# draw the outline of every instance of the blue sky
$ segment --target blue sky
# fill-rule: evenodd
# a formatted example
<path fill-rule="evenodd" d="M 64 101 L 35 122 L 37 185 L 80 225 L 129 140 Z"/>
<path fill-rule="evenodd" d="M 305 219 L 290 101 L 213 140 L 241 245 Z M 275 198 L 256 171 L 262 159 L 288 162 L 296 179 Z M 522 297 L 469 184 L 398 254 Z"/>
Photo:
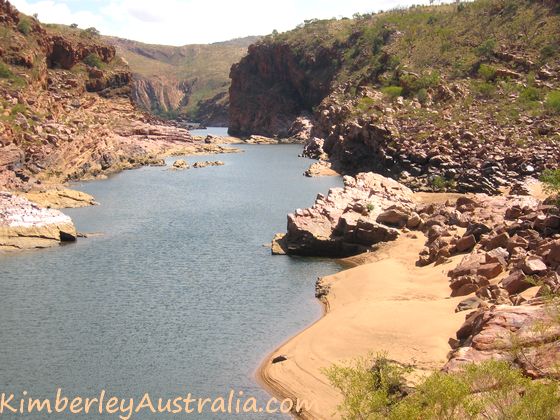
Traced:
<path fill-rule="evenodd" d="M 28 14 L 38 13 L 40 21 L 47 23 L 76 23 L 83 28 L 93 26 L 99 29 L 102 33 L 145 42 L 173 45 L 216 42 L 249 35 L 262 35 L 270 33 L 274 29 L 281 31 L 290 30 L 305 19 L 350 16 L 356 12 L 370 12 L 413 4 L 428 3 L 428 0 L 282 0 L 269 1 L 261 0 L 84 0 L 10 0 L 21 11 Z"/>

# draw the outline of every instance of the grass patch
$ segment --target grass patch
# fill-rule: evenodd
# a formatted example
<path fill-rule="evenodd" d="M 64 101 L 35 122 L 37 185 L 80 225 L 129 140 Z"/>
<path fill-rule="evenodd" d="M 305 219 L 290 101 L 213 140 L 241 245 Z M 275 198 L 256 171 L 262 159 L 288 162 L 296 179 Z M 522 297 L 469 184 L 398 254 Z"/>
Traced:
<path fill-rule="evenodd" d="M 0 61 L 0 78 L 4 79 L 8 79 L 13 77 L 14 76 L 12 72 L 9 68 L 4 62 Z"/>
<path fill-rule="evenodd" d="M 545 105 L 548 109 L 554 113 L 560 114 L 560 91 L 552 91 L 547 95 Z"/>
<path fill-rule="evenodd" d="M 560 193 L 560 169 L 553 170 L 545 170 L 542 175 L 540 179 L 544 185 L 547 192 L 551 193 L 556 194 Z"/>
<path fill-rule="evenodd" d="M 17 26 L 18 31 L 27 36 L 31 33 L 32 29 L 32 24 L 30 19 L 26 17 L 22 17 L 19 22 Z"/>
<path fill-rule="evenodd" d="M 389 99 L 394 100 L 399 97 L 402 96 L 403 92 L 403 87 L 399 86 L 388 86 L 381 89 L 382 93 L 388 97 Z"/>

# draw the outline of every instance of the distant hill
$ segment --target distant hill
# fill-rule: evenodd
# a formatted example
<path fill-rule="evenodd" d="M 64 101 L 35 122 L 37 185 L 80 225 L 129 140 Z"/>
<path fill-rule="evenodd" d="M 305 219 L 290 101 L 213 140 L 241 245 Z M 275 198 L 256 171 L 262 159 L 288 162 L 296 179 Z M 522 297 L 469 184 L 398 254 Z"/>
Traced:
<path fill-rule="evenodd" d="M 249 37 L 205 45 L 187 45 L 180 47 L 153 45 L 112 37 L 104 37 L 107 41 L 115 46 L 118 54 L 127 61 L 133 73 L 134 82 L 133 97 L 136 103 L 143 108 L 163 117 L 183 117 L 210 125 L 227 125 L 229 100 L 228 96 L 230 67 L 246 54 L 248 46 L 257 41 L 260 37 Z"/>

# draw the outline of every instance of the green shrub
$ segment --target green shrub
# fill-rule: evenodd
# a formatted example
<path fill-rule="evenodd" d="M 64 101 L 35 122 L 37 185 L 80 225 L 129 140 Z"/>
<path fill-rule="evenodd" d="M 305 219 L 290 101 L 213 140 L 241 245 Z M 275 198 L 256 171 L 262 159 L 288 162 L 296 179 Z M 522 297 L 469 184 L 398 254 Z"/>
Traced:
<path fill-rule="evenodd" d="M 532 86 L 523 89 L 520 94 L 519 99 L 522 102 L 520 103 L 529 104 L 538 102 L 541 98 L 541 94 L 540 90 Z"/>
<path fill-rule="evenodd" d="M 81 32 L 80 36 L 84 38 L 94 38 L 99 36 L 101 32 L 94 27 L 89 27 Z"/>
<path fill-rule="evenodd" d="M 558 48 L 557 44 L 548 44 L 541 48 L 540 52 L 541 60 L 545 60 L 552 57 L 558 52 Z"/>
<path fill-rule="evenodd" d="M 99 68 L 100 70 L 103 66 L 103 62 L 97 54 L 91 53 L 83 59 L 83 62 L 87 65 L 91 67 Z"/>
<path fill-rule="evenodd" d="M 11 109 L 10 114 L 14 116 L 20 113 L 25 114 L 27 110 L 26 106 L 18 103 Z"/>
<path fill-rule="evenodd" d="M 17 26 L 17 28 L 22 34 L 27 35 L 31 32 L 32 28 L 31 21 L 27 18 L 21 18 Z"/>
<path fill-rule="evenodd" d="M 14 75 L 13 74 L 9 68 L 4 62 L 0 61 L 0 78 L 7 79 L 5 78 L 10 78 Z"/>
<path fill-rule="evenodd" d="M 437 191 L 441 191 L 447 188 L 448 186 L 448 181 L 443 177 L 438 175 L 438 176 L 433 177 L 431 180 L 431 184 L 433 188 Z"/>
<path fill-rule="evenodd" d="M 546 100 L 546 107 L 553 112 L 558 113 L 560 113 L 560 91 L 552 91 L 547 95 Z"/>
<path fill-rule="evenodd" d="M 485 98 L 490 98 L 495 95 L 494 94 L 496 90 L 496 86 L 492 83 L 485 81 L 473 81 L 472 86 L 473 89 L 477 96 Z"/>
<path fill-rule="evenodd" d="M 494 81 L 496 78 L 496 73 L 497 71 L 495 67 L 485 64 L 481 64 L 478 71 L 478 75 L 482 78 L 488 82 L 489 81 Z"/>
<path fill-rule="evenodd" d="M 438 72 L 433 71 L 429 73 L 421 75 L 420 77 L 410 74 L 405 74 L 400 76 L 398 81 L 399 85 L 403 87 L 403 93 L 408 96 L 412 95 L 423 89 L 427 89 L 438 85 L 440 80 L 440 76 Z"/>
<path fill-rule="evenodd" d="M 403 397 L 401 390 L 404 385 L 404 375 L 411 370 L 390 361 L 383 355 L 378 355 L 372 360 L 368 358 L 359 359 L 346 366 L 336 365 L 324 371 L 334 387 L 342 393 L 344 399 L 339 409 L 344 419 L 357 419 L 382 418 L 389 415 L 392 407 Z"/>
<path fill-rule="evenodd" d="M 543 183 L 547 191 L 551 193 L 560 193 L 560 169 L 556 169 L 554 170 L 545 170 L 542 175 L 540 179 Z"/>
<path fill-rule="evenodd" d="M 481 57 L 487 58 L 491 58 L 494 54 L 496 47 L 496 41 L 493 39 L 487 39 L 475 49 L 476 54 Z"/>
<path fill-rule="evenodd" d="M 381 89 L 381 91 L 388 97 L 393 100 L 400 96 L 402 96 L 403 90 L 403 88 L 399 86 L 388 86 Z"/>
<path fill-rule="evenodd" d="M 418 100 L 421 104 L 425 104 L 428 100 L 429 96 L 427 91 L 424 87 L 417 92 L 416 96 Z"/>
<path fill-rule="evenodd" d="M 367 111 L 373 106 L 375 102 L 372 98 L 368 97 L 362 97 L 358 103 L 357 107 L 358 111 L 362 112 L 366 112 Z"/>
<path fill-rule="evenodd" d="M 516 368 L 506 362 L 489 361 L 478 364 L 467 365 L 463 371 L 456 373 L 435 372 L 420 382 L 415 389 L 405 387 L 405 376 L 410 370 L 388 360 L 383 354 L 368 364 L 367 359 L 360 359 L 349 366 L 334 366 L 325 371 L 330 381 L 343 394 L 343 403 L 338 407 L 343 419 L 388 419 L 393 420 L 446 419 L 556 419 L 560 413 L 560 398 L 558 382 L 552 381 L 533 381 Z"/>

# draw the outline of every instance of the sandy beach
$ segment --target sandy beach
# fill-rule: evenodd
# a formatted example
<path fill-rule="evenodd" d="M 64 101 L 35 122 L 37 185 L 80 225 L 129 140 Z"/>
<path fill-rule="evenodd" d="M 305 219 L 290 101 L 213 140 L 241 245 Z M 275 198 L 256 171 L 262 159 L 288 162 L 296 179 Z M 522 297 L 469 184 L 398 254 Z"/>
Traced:
<path fill-rule="evenodd" d="M 419 372 L 429 372 L 439 368 L 447 361 L 446 356 L 450 349 L 448 339 L 454 335 L 464 319 L 464 313 L 455 314 L 454 309 L 463 298 L 449 298 L 450 290 L 448 284 L 447 272 L 454 267 L 462 257 L 456 255 L 449 264 L 421 268 L 414 265 L 425 242 L 425 236 L 417 232 L 403 235 L 395 242 L 384 245 L 377 251 L 349 260 L 358 266 L 322 279 L 320 283 L 330 289 L 323 301 L 325 315 L 317 322 L 282 345 L 265 359 L 256 375 L 265 388 L 278 397 L 315 401 L 311 411 L 299 413 L 301 418 L 325 419 L 340 418 L 336 407 L 341 401 L 341 396 L 329 383 L 322 370 L 332 365 L 373 353 L 386 352 L 390 359 L 416 366 Z M 286 356 L 287 360 L 273 364 L 271 360 L 280 355 Z M 422 201 L 431 201 L 433 197 L 421 197 Z"/>

